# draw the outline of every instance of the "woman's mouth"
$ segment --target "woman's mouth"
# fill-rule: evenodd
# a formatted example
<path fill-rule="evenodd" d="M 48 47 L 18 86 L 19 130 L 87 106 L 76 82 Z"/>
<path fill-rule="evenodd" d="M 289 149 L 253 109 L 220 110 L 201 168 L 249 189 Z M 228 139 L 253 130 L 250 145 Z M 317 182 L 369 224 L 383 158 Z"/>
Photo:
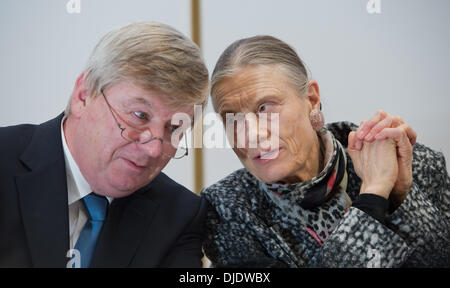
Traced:
<path fill-rule="evenodd" d="M 274 149 L 266 152 L 262 152 L 258 155 L 252 159 L 260 163 L 264 163 L 277 158 L 282 148 L 280 147 L 281 148 Z"/>

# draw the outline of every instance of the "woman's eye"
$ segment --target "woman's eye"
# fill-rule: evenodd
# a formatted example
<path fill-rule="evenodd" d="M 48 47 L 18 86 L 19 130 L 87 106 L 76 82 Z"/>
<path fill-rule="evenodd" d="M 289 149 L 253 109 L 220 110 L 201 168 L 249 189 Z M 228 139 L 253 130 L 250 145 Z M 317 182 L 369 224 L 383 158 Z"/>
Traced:
<path fill-rule="evenodd" d="M 264 105 L 260 105 L 258 109 L 258 113 L 265 112 L 267 112 L 270 108 L 271 105 L 269 104 L 262 104 Z"/>

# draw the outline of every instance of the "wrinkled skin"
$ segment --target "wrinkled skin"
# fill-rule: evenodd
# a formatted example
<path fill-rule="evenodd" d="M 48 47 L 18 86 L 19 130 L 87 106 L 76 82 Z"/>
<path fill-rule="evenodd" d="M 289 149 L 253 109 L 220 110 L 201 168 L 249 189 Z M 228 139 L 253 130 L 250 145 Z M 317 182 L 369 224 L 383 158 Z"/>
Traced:
<path fill-rule="evenodd" d="M 266 151 L 262 147 L 250 148 L 247 144 L 245 148 L 238 148 L 235 141 L 233 149 L 247 170 L 260 180 L 267 183 L 281 182 L 292 183 L 308 180 L 312 178 L 320 172 L 322 159 L 320 152 L 320 144 L 317 134 L 312 127 L 309 118 L 311 110 L 320 106 L 320 99 L 317 82 L 311 80 L 304 94 L 299 93 L 287 80 L 282 69 L 276 66 L 250 66 L 242 69 L 233 76 L 222 81 L 217 88 L 217 98 L 216 111 L 225 119 L 226 113 L 279 113 L 279 145 L 278 156 L 273 159 L 264 160 L 258 159 L 258 155 Z M 271 138 L 272 132 L 269 124 L 265 133 L 262 138 Z"/>

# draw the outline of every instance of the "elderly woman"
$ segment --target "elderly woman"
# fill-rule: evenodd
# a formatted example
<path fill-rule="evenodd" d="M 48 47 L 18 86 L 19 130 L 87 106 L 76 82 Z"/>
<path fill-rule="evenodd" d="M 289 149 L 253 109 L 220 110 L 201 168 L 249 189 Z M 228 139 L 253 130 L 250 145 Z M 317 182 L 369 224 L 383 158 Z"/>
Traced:
<path fill-rule="evenodd" d="M 227 113 L 247 113 L 279 115 L 279 131 L 266 130 L 254 148 L 249 145 L 247 137 L 244 147 L 234 145 L 233 149 L 245 168 L 238 170 L 200 193 L 211 203 L 207 223 L 208 235 L 204 245 L 205 253 L 215 267 L 386 267 L 413 266 L 448 266 L 450 256 L 450 194 L 449 189 L 450 183 L 443 155 L 415 142 L 415 132 L 399 118 L 380 111 L 359 126 L 345 121 L 323 125 L 318 83 L 309 79 L 304 65 L 292 48 L 284 42 L 269 36 L 258 36 L 237 41 L 228 47 L 221 56 L 212 74 L 211 93 L 213 106 L 225 122 Z M 276 136 L 279 146 L 268 148 L 261 145 Z"/>

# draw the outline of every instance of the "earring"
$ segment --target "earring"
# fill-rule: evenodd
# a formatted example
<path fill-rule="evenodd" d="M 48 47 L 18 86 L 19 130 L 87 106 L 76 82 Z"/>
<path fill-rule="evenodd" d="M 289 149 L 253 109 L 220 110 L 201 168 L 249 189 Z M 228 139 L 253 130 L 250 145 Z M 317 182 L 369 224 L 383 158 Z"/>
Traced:
<path fill-rule="evenodd" d="M 324 116 L 321 110 L 315 109 L 313 109 L 310 113 L 310 119 L 313 129 L 318 132 L 322 132 L 324 129 Z"/>

